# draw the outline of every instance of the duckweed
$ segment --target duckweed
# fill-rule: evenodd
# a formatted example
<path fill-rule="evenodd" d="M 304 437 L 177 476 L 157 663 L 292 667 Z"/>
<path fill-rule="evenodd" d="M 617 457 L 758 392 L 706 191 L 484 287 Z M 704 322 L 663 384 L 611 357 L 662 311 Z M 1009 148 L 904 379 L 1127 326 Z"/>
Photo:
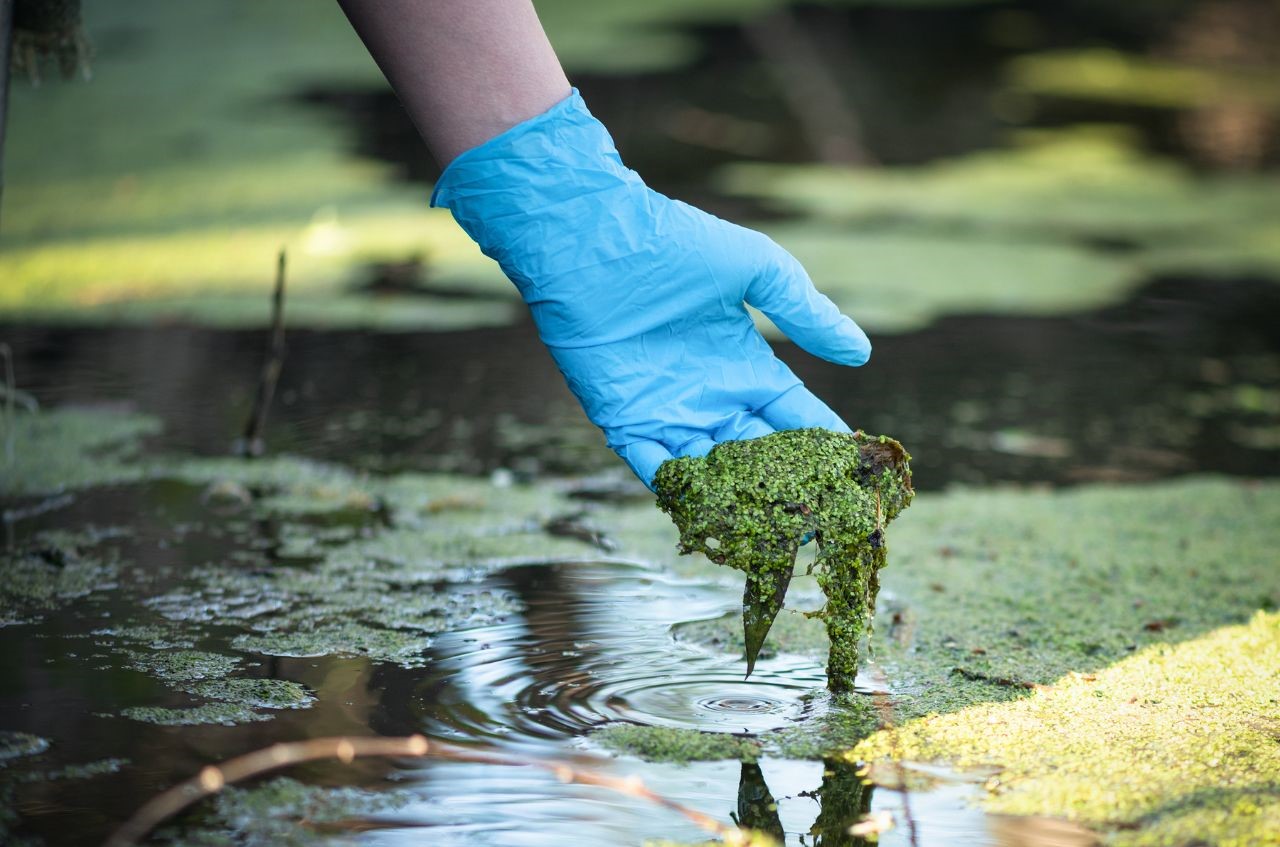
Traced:
<path fill-rule="evenodd" d="M 647 761 L 681 763 L 712 760 L 737 759 L 747 762 L 755 762 L 761 754 L 761 745 L 758 740 L 721 733 L 703 732 L 691 729 L 625 724 L 612 724 L 593 732 L 590 738 L 612 752 L 636 756 Z"/>
<path fill-rule="evenodd" d="M 242 704 L 215 702 L 187 708 L 144 707 L 127 707 L 119 713 L 124 717 L 141 722 L 164 726 L 189 726 L 215 724 L 229 726 L 245 723 L 270 720 L 270 716 L 256 711 Z"/>
<path fill-rule="evenodd" d="M 1275 741 L 1280 719 L 1277 694 L 1280 678 L 1280 614 L 1259 612 L 1246 624 L 1223 627 L 1183 644 L 1156 643 L 1127 659 L 1093 674 L 1071 674 L 1055 681 L 1052 687 L 1011 702 L 987 703 L 910 722 L 893 733 L 878 733 L 852 749 L 850 757 L 865 760 L 891 755 L 913 759 L 945 759 L 964 765 L 995 764 L 1003 769 L 988 786 L 987 808 L 1000 813 L 1062 816 L 1108 831 L 1107 844 L 1129 846 L 1206 843 L 1236 847 L 1272 843 L 1280 838 L 1280 748 Z"/>
<path fill-rule="evenodd" d="M 257 708 L 280 709 L 296 709 L 309 707 L 315 700 L 305 686 L 293 681 L 265 678 L 236 678 L 204 681 L 191 686 L 186 690 L 203 698 Z"/>
<path fill-rule="evenodd" d="M 350 787 L 312 786 L 287 777 L 280 777 L 249 787 L 229 787 L 210 800 L 211 809 L 199 827 L 184 829 L 180 836 L 170 832 L 167 842 L 177 847 L 209 847 L 213 845 L 235 844 L 244 847 L 275 847 L 279 845 L 333 844 L 331 825 L 360 820 L 401 808 L 417 799 L 411 791 L 375 791 Z"/>
<path fill-rule="evenodd" d="M 659 506 L 671 516 L 680 532 L 680 552 L 702 552 L 709 560 L 747 573 L 743 602 L 743 627 L 749 675 L 766 636 L 783 603 L 800 545 L 811 535 L 819 546 L 813 570 L 828 602 L 816 615 L 825 622 L 830 644 L 827 669 L 830 689 L 838 692 L 851 691 L 858 664 L 858 644 L 869 626 L 878 589 L 878 571 L 885 565 L 887 550 L 883 529 L 910 503 L 913 495 L 907 454 L 898 442 L 885 437 L 807 429 L 779 432 L 759 439 L 722 443 L 703 458 L 684 457 L 663 463 L 654 480 Z"/>

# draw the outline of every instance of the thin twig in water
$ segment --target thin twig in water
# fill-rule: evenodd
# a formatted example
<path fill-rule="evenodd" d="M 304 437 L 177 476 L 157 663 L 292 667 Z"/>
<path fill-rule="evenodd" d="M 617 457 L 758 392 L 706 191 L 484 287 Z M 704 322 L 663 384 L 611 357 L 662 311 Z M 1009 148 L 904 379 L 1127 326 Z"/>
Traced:
<path fill-rule="evenodd" d="M 252 457 L 260 456 L 265 450 L 264 435 L 267 415 L 282 367 L 285 352 L 283 314 L 286 261 L 286 252 L 281 250 L 278 257 L 277 273 L 272 303 L 271 332 L 269 346 L 260 377 L 254 404 L 243 435 L 237 446 L 237 452 L 243 456 Z"/>
<path fill-rule="evenodd" d="M 174 786 L 146 803 L 104 843 L 104 847 L 130 847 L 146 836 L 157 826 L 203 798 L 216 794 L 226 786 L 285 767 L 309 761 L 336 759 L 345 764 L 364 757 L 427 758 L 502 766 L 534 767 L 554 774 L 561 782 L 599 786 L 633 797 L 646 800 L 678 813 L 706 831 L 721 838 L 728 845 L 747 845 L 750 838 L 748 833 L 653 792 L 636 777 L 622 778 L 580 769 L 558 761 L 522 759 L 507 755 L 473 751 L 432 742 L 420 735 L 405 737 L 329 737 L 277 744 L 202 769 L 197 775 Z"/>
<path fill-rule="evenodd" d="M 7 343 L 0 343 L 0 356 L 4 361 L 5 374 L 4 419 L 5 445 L 5 464 L 12 464 L 14 460 L 15 449 L 16 425 L 14 413 L 14 407 L 17 395 L 11 349 Z"/>
<path fill-rule="evenodd" d="M 909 840 L 910 847 L 919 847 L 917 826 L 911 810 L 906 770 L 898 753 L 892 707 L 888 692 L 888 682 L 882 670 L 877 665 L 871 665 L 875 679 L 876 689 L 872 696 L 874 704 L 880 718 L 881 728 L 889 733 L 891 741 L 891 758 L 896 771 L 897 789 L 902 799 L 902 808 Z"/>

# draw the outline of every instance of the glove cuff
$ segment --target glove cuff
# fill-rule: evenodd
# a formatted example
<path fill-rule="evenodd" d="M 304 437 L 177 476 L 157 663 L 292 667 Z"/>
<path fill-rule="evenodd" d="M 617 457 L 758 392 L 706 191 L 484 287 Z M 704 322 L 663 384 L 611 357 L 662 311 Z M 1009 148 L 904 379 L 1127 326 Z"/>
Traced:
<path fill-rule="evenodd" d="M 431 206 L 448 208 L 462 228 L 476 241 L 485 254 L 498 261 L 529 303 L 540 298 L 534 282 L 554 277 L 570 244 L 562 240 L 576 241 L 586 221 L 605 219 L 628 199 L 617 195 L 648 191 L 638 175 L 624 166 L 606 128 L 590 114 L 576 87 L 564 100 L 542 113 L 457 156 L 445 169 L 431 194 Z"/>

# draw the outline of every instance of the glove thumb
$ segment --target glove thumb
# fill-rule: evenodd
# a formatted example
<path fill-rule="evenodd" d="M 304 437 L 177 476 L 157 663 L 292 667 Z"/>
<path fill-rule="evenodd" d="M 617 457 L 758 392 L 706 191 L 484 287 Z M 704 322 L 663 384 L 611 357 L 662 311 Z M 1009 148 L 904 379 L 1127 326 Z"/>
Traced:
<path fill-rule="evenodd" d="M 747 289 L 746 302 L 763 312 L 794 342 L 813 355 L 838 364 L 858 366 L 868 362 L 872 345 L 863 330 L 850 318 L 842 314 L 829 298 L 817 290 L 805 270 L 792 255 L 770 241 L 768 251 L 756 276 Z"/>

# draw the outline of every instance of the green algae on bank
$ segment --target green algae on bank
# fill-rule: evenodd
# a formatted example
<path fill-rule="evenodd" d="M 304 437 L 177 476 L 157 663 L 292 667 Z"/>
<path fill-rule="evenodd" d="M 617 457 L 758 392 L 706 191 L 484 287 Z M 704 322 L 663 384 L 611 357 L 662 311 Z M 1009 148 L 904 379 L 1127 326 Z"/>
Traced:
<path fill-rule="evenodd" d="M 1274 552 L 1280 545 L 1280 484 L 1199 477 L 1142 486 L 1092 486 L 1063 491 L 963 490 L 925 496 L 895 528 L 895 554 L 911 565 L 887 572 L 895 605 L 882 609 L 875 650 L 893 687 L 898 734 L 878 733 L 848 748 L 857 759 L 893 755 L 1004 766 L 984 804 L 993 811 L 1066 816 L 1107 832 L 1107 842 L 1120 845 L 1268 843 L 1276 821 L 1277 747 L 1261 737 L 1276 732 L 1279 634 L 1275 621 L 1280 595 Z"/>
<path fill-rule="evenodd" d="M 743 625 L 749 674 L 770 627 L 782 607 L 800 545 L 811 535 L 819 546 L 813 569 L 827 602 L 818 614 L 825 622 L 830 642 L 827 670 L 830 689 L 839 692 L 852 690 L 858 662 L 858 645 L 870 622 L 878 589 L 878 571 L 884 565 L 887 550 L 883 529 L 912 501 L 909 456 L 896 441 L 885 437 L 807 429 L 780 432 L 754 440 L 724 442 L 704 457 L 671 459 L 660 467 L 654 481 L 659 506 L 670 515 L 680 532 L 680 552 L 701 552 L 712 561 L 747 573 L 743 604 Z"/>
<path fill-rule="evenodd" d="M 1003 769 L 991 784 L 985 807 L 996 813 L 1061 816 L 1107 831 L 1107 843 L 1116 847 L 1203 843 L 1235 847 L 1280 843 L 1280 704 L 1280 614 L 1259 612 L 1246 624 L 1224 627 L 1182 644 L 1156 644 L 1096 674 L 1074 674 L 1055 681 L 1052 687 L 1011 702 L 976 705 L 958 712 L 912 721 L 892 733 L 877 734 L 853 749 L 850 757 L 866 760 L 890 755 L 921 760 L 944 759 L 962 765 L 996 764 Z"/>

